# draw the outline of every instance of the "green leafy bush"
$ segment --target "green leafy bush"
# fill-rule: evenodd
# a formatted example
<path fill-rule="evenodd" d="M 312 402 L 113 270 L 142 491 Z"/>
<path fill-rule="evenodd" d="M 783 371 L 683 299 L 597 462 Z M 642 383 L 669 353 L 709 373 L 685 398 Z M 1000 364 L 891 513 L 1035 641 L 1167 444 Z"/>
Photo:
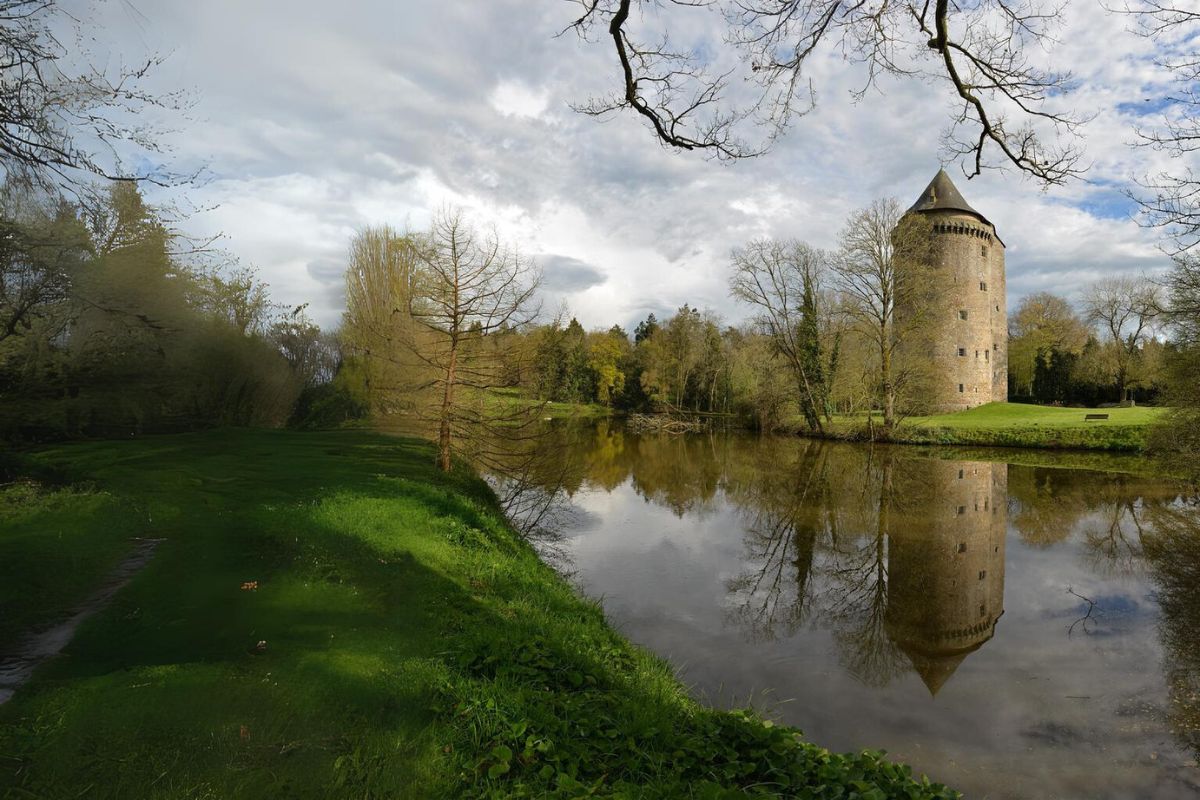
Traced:
<path fill-rule="evenodd" d="M 637 670 L 636 659 L 622 647 L 600 648 L 584 646 L 574 651 L 557 650 L 545 640 L 504 641 L 481 639 L 477 648 L 459 654 L 457 674 L 442 688 L 435 711 L 452 720 L 461 738 L 448 749 L 457 756 L 462 798 L 690 797 L 717 798 L 744 796 L 858 800 L 936 800 L 960 797 L 955 791 L 913 776 L 910 767 L 888 761 L 879 750 L 837 755 L 804 740 L 798 728 L 776 725 L 751 711 L 716 711 L 693 704 L 666 701 L 654 708 L 634 707 L 629 683 L 647 678 Z"/>

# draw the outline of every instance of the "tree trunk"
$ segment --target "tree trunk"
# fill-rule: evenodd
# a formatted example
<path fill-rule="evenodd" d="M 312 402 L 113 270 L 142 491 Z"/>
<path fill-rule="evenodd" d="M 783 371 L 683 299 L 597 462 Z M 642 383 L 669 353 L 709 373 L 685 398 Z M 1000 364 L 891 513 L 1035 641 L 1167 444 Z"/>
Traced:
<path fill-rule="evenodd" d="M 451 467 L 451 428 L 450 421 L 453 399 L 453 392 L 456 374 L 457 344 L 456 337 L 452 337 L 440 416 L 440 422 L 438 446 L 438 465 L 442 471 L 449 472 Z"/>
<path fill-rule="evenodd" d="M 895 391 L 892 376 L 891 354 L 886 342 L 886 328 L 881 328 L 880 348 L 881 362 L 881 373 L 880 377 L 882 401 L 884 414 L 884 428 L 890 431 L 895 426 Z"/>
<path fill-rule="evenodd" d="M 802 412 L 809 429 L 818 432 L 823 432 L 823 426 L 821 422 L 819 409 L 806 373 L 801 366 L 799 370 L 800 378 L 798 388 L 801 399 L 800 403 Z"/>

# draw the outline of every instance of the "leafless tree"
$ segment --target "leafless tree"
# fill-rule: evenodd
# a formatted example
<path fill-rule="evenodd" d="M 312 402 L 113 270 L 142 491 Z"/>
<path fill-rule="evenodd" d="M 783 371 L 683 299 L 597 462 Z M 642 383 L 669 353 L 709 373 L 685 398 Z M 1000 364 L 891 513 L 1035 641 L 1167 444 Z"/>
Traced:
<path fill-rule="evenodd" d="M 811 356 L 815 343 L 804 325 L 804 297 L 807 286 L 814 296 L 822 273 L 827 270 L 828 258 L 824 252 L 801 242 L 791 241 L 757 240 L 733 252 L 730 285 L 734 297 L 759 309 L 759 322 L 769 335 L 774 346 L 790 367 L 796 385 L 799 404 L 809 427 L 821 430 L 821 415 L 825 407 L 826 392 L 820 366 Z"/>
<path fill-rule="evenodd" d="M 1132 375 L 1142 347 L 1153 334 L 1163 307 L 1161 287 L 1144 277 L 1116 277 L 1097 281 L 1086 289 L 1082 302 L 1086 319 L 1101 330 L 1114 346 L 1116 365 L 1116 384 L 1123 398 L 1131 402 Z"/>
<path fill-rule="evenodd" d="M 1192 253 L 1180 253 L 1174 259 L 1174 268 L 1168 276 L 1166 289 L 1169 293 L 1168 316 L 1178 341 L 1192 347 L 1200 346 L 1200 254 Z"/>
<path fill-rule="evenodd" d="M 494 349 L 504 338 L 501 333 L 528 325 L 540 312 L 533 300 L 540 278 L 537 268 L 493 234 L 481 234 L 469 224 L 460 210 L 444 209 L 436 215 L 424 245 L 418 249 L 419 266 L 411 306 L 411 316 L 416 325 L 410 344 L 411 353 L 429 374 L 419 388 L 436 392 L 433 404 L 417 406 L 427 420 L 437 423 L 438 465 L 448 472 L 457 441 L 472 441 L 477 458 L 489 435 L 509 434 L 520 413 L 489 412 L 485 392 L 501 385 L 505 357 Z"/>
<path fill-rule="evenodd" d="M 929 225 L 920 215 L 905 215 L 903 208 L 893 197 L 876 201 L 850 218 L 841 234 L 841 247 L 834 261 L 835 282 L 845 299 L 842 308 L 871 343 L 878 356 L 878 393 L 886 427 L 895 426 L 900 408 L 899 396 L 916 383 L 922 361 L 913 351 L 912 345 L 926 327 L 927 310 L 932 309 L 937 296 L 937 281 L 933 279 L 930 257 L 931 233 Z"/>
<path fill-rule="evenodd" d="M 1191 0 L 1132 0 L 1118 9 L 1136 18 L 1136 32 L 1154 41 L 1159 54 L 1155 62 L 1172 76 L 1175 90 L 1163 98 L 1164 108 L 1161 124 L 1153 128 L 1140 128 L 1136 131 L 1139 144 L 1172 157 L 1173 168 L 1141 179 L 1141 192 L 1134 192 L 1133 197 L 1141 207 L 1145 224 L 1168 231 L 1178 252 L 1190 249 L 1200 242 L 1200 176 L 1193 167 L 1195 154 L 1200 153 L 1200 59 L 1196 49 L 1196 39 L 1200 34 L 1200 11 Z"/>
<path fill-rule="evenodd" d="M 661 144 L 682 149 L 707 152 L 726 159 L 758 156 L 816 103 L 817 89 L 806 75 L 806 66 L 822 46 L 866 66 L 866 81 L 857 94 L 865 94 L 885 74 L 943 83 L 959 105 L 943 138 L 948 152 L 967 161 L 966 174 L 972 178 L 997 162 L 1007 163 L 1049 185 L 1063 183 L 1085 170 L 1075 134 L 1082 117 L 1059 110 L 1060 96 L 1073 88 L 1069 73 L 1044 70 L 1032 62 L 1026 52 L 1049 45 L 1060 16 L 1057 6 L 1040 0 L 977 0 L 966 4 L 944 0 L 704 0 L 570 0 L 582 9 L 568 28 L 587 40 L 610 39 L 622 75 L 614 93 L 577 106 L 578 111 L 597 116 L 630 109 L 646 120 Z M 721 55 L 684 49 L 672 44 L 671 31 L 681 28 L 680 15 L 707 11 L 719 14 L 726 27 L 725 40 L 742 65 L 711 69 Z M 756 88 L 743 103 L 730 96 L 742 77 Z M 634 32 L 652 16 L 663 19 L 659 35 Z M 747 125 L 762 132 L 752 144 L 739 134 Z"/>
<path fill-rule="evenodd" d="M 337 334 L 323 332 L 308 316 L 306 303 L 293 308 L 291 312 L 272 324 L 269 331 L 269 337 L 285 358 L 304 388 L 325 384 L 333 380 L 342 359 Z"/>
<path fill-rule="evenodd" d="M 137 179 L 160 184 L 174 184 L 186 178 L 158 167 L 131 175 L 123 164 L 120 148 L 129 145 L 144 153 L 161 153 L 155 126 L 143 112 L 150 108 L 180 111 L 186 104 L 183 93 L 154 94 L 143 88 L 144 79 L 162 60 L 155 55 L 135 65 L 108 69 L 88 64 L 82 51 L 88 23 L 72 15 L 56 0 L 0 0 L 0 166 L 5 173 L 44 185 L 78 186 L 90 177 Z M 62 31 L 71 31 L 77 40 L 68 45 L 59 40 Z"/>

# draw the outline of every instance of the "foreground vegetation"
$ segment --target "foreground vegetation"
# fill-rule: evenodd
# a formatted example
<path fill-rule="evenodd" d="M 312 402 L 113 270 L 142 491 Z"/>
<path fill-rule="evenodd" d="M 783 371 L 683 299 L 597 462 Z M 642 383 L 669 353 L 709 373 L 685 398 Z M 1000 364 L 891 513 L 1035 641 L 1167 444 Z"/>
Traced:
<path fill-rule="evenodd" d="M 23 627 L 44 624 L 78 603 L 137 536 L 165 538 L 151 564 L 0 712 L 0 782 L 17 796 L 294 797 L 453 796 L 458 797 L 716 797 L 732 795 L 869 798 L 955 796 L 872 753 L 834 755 L 748 713 L 710 711 L 691 701 L 666 664 L 628 644 L 607 626 L 598 607 L 579 598 L 500 517 L 488 486 L 465 471 L 439 472 L 428 445 L 360 431 L 308 434 L 227 430 L 133 441 L 69 445 L 37 454 L 37 467 L 76 482 L 72 489 L 23 482 L 3 488 L 0 596 L 7 614 L 0 650 L 11 651 Z"/>

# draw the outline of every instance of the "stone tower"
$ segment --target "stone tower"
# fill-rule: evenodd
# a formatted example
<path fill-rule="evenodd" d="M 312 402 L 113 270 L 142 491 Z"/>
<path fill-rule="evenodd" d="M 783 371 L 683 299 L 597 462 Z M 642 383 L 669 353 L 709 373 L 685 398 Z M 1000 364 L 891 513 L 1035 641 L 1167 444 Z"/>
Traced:
<path fill-rule="evenodd" d="M 932 225 L 935 275 L 940 275 L 942 292 L 938 307 L 925 311 L 928 357 L 934 371 L 926 404 L 933 411 L 954 411 L 1007 400 L 1007 320 L 1004 246 L 991 222 L 967 203 L 944 170 L 939 171 L 908 212 L 925 216 Z M 913 310 L 897 307 L 896 314 L 900 319 Z"/>
<path fill-rule="evenodd" d="M 1005 552 L 1007 521 L 1007 463 L 913 460 L 897 471 L 896 487 L 897 507 L 888 542 L 888 605 L 885 617 L 886 630 L 897 647 L 905 654 L 932 696 L 937 693 L 967 657 L 991 639 L 1003 611 Z"/>

